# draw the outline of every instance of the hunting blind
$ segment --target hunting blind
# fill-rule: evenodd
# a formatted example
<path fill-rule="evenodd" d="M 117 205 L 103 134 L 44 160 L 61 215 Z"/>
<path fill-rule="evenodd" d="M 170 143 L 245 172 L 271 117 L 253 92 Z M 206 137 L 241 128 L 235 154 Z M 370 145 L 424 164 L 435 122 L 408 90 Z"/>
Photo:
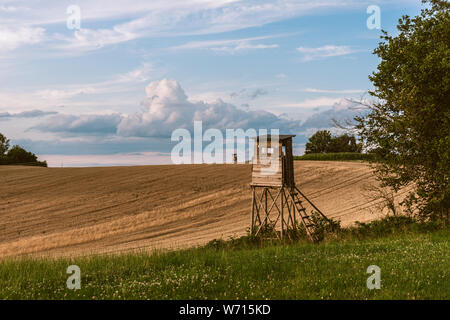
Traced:
<path fill-rule="evenodd" d="M 252 192 L 252 207 L 251 234 L 255 236 L 267 230 L 275 231 L 277 237 L 282 238 L 289 235 L 289 231 L 297 229 L 301 223 L 311 241 L 318 241 L 315 231 L 314 223 L 308 214 L 304 205 L 308 204 L 326 219 L 328 220 L 318 208 L 296 187 L 294 177 L 294 165 L 292 147 L 292 138 L 296 135 L 263 135 L 254 138 L 254 153 L 252 161 L 252 180 L 251 184 Z"/>

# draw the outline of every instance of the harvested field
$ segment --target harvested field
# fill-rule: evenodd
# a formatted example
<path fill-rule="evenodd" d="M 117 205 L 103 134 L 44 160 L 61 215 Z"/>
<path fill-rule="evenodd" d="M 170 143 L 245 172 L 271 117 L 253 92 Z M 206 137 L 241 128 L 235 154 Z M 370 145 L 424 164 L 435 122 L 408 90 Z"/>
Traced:
<path fill-rule="evenodd" d="M 175 165 L 87 168 L 51 168 L 8 166 L 0 166 L 0 258 L 27 255 L 74 256 L 135 250 L 183 248 L 203 244 L 213 239 L 244 235 L 250 223 L 251 203 L 250 179 L 251 169 L 249 164 L 235 165 Z M 295 161 L 296 184 L 326 215 L 341 220 L 343 226 L 359 221 L 367 221 L 380 217 L 383 213 L 378 207 L 379 201 L 373 201 L 366 190 L 367 186 L 376 184 L 368 164 L 357 162 Z"/>

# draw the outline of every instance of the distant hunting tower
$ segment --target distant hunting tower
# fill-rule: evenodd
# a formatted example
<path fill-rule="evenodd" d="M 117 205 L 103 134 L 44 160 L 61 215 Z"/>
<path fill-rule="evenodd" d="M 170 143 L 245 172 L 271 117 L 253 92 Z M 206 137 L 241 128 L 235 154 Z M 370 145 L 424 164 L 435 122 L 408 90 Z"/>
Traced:
<path fill-rule="evenodd" d="M 252 211 L 251 234 L 256 235 L 267 230 L 272 230 L 276 232 L 278 238 L 282 238 L 289 235 L 289 230 L 295 230 L 299 224 L 303 225 L 310 240 L 317 241 L 313 221 L 307 213 L 303 204 L 305 200 L 319 213 L 328 220 L 318 208 L 296 187 L 294 179 L 294 166 L 292 148 L 292 138 L 296 135 L 265 135 L 255 137 L 254 150 L 254 155 L 252 161 L 252 180 L 251 184 L 252 192 Z"/>

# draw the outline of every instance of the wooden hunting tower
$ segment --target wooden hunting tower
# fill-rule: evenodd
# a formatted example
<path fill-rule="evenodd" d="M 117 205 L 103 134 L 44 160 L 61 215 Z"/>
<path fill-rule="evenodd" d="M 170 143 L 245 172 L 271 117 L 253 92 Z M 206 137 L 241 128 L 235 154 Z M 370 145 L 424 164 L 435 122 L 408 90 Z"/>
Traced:
<path fill-rule="evenodd" d="M 267 230 L 274 231 L 278 238 L 282 238 L 289 235 L 290 230 L 295 230 L 301 224 L 303 225 L 309 238 L 313 241 L 318 240 L 315 233 L 314 223 L 307 213 L 305 205 L 309 204 L 310 206 L 327 219 L 319 209 L 296 187 L 294 177 L 294 165 L 292 147 L 292 138 L 296 135 L 263 135 L 254 138 L 254 153 L 252 161 L 252 180 L 251 184 L 252 192 L 252 211 L 251 234 L 256 235 Z"/>

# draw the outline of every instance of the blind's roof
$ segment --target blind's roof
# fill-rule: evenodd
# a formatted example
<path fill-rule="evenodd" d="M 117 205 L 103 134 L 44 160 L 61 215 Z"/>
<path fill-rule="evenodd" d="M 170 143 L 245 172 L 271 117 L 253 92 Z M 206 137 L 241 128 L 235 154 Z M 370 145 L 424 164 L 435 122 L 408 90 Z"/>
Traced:
<path fill-rule="evenodd" d="M 296 136 L 297 135 L 263 135 L 255 137 L 251 138 L 253 139 L 256 139 L 258 142 L 260 139 L 267 140 L 271 140 L 273 136 L 274 138 L 277 137 L 278 137 L 278 140 L 281 141 L 289 139 Z"/>

